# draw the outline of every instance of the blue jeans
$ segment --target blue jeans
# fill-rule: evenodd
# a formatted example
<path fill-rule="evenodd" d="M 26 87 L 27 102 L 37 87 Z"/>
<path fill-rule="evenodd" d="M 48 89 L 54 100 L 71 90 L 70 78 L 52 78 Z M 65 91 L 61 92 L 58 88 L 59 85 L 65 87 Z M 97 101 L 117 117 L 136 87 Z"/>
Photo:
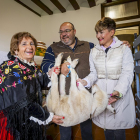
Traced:
<path fill-rule="evenodd" d="M 112 130 L 106 129 L 104 132 L 106 140 L 126 140 L 125 133 L 125 129 Z"/>
<path fill-rule="evenodd" d="M 93 140 L 92 133 L 92 121 L 91 120 L 87 120 L 87 121 L 81 123 L 80 126 L 81 130 L 82 140 Z M 71 127 L 67 127 L 59 126 L 60 132 L 60 140 L 71 140 Z"/>

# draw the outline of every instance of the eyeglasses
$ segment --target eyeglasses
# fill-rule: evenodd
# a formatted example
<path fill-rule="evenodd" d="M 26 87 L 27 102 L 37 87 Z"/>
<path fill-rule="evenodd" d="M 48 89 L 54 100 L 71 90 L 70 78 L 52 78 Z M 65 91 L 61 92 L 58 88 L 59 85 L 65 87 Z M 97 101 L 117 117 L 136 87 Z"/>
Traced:
<path fill-rule="evenodd" d="M 70 31 L 74 29 L 67 29 L 63 31 L 59 31 L 60 34 L 65 33 L 67 33 L 72 32 Z"/>

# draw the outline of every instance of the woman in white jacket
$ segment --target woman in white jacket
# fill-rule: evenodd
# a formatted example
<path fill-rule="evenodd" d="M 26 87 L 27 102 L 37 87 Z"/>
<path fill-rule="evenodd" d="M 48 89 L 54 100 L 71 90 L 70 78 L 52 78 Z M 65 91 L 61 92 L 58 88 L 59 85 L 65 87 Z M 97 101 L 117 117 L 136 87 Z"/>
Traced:
<path fill-rule="evenodd" d="M 131 87 L 131 84 L 133 80 L 133 71 L 134 67 L 132 54 L 130 48 L 124 45 L 121 44 L 123 43 L 114 36 L 114 35 L 116 27 L 116 24 L 114 20 L 110 18 L 106 17 L 104 17 L 104 18 L 98 21 L 95 27 L 96 35 L 97 39 L 99 40 L 99 44 L 96 45 L 91 51 L 89 59 L 90 63 L 90 73 L 86 78 L 85 76 L 84 80 L 78 79 L 83 85 L 90 88 L 93 84 L 96 84 L 109 95 L 109 101 L 108 103 L 112 105 L 116 110 L 116 114 L 113 114 L 113 113 L 106 110 L 98 116 L 94 118 L 93 119 L 93 123 L 94 123 L 98 126 L 104 129 L 106 140 L 125 140 L 125 129 L 133 128 L 135 125 L 135 108 L 134 99 Z"/>

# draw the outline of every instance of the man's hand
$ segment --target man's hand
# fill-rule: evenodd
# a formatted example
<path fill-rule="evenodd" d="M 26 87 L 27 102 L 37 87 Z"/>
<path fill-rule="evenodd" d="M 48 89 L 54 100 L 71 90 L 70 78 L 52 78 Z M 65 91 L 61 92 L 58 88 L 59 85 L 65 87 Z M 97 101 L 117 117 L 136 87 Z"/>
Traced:
<path fill-rule="evenodd" d="M 130 49 L 131 47 L 131 46 L 129 42 L 127 41 L 122 41 L 123 43 L 124 44 L 128 46 Z"/>
<path fill-rule="evenodd" d="M 54 115 L 52 121 L 53 122 L 57 124 L 62 124 L 63 123 L 62 119 L 65 119 L 63 118 L 65 117 L 61 116 Z"/>
<path fill-rule="evenodd" d="M 68 62 L 66 62 L 62 64 L 61 67 L 61 74 L 62 74 L 66 76 L 69 72 L 69 68 L 66 66 L 71 64 Z"/>
<path fill-rule="evenodd" d="M 86 86 L 87 85 L 87 81 L 85 80 L 83 80 L 79 78 L 79 79 L 76 80 L 76 82 L 80 82 L 83 86 Z"/>
<path fill-rule="evenodd" d="M 52 74 L 52 72 L 54 72 L 58 75 L 60 72 L 60 67 L 56 66 L 54 67 L 53 67 L 49 70 L 48 75 L 51 76 Z"/>

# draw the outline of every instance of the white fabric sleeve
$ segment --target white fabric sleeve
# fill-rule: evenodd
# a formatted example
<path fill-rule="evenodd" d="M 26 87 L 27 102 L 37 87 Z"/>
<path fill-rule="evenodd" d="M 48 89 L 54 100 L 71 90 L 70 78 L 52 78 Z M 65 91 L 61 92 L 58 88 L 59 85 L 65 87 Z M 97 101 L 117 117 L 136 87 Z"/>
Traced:
<path fill-rule="evenodd" d="M 44 121 L 39 120 L 39 119 L 32 116 L 29 118 L 31 120 L 38 123 L 40 125 L 45 125 L 49 124 L 52 120 L 54 115 L 54 113 L 50 112 L 50 116 Z"/>
<path fill-rule="evenodd" d="M 94 64 L 92 56 L 92 50 L 95 48 L 91 49 L 91 51 L 89 57 L 89 59 L 90 71 L 89 75 L 84 78 L 84 80 L 88 81 L 87 82 L 87 85 L 84 87 L 90 88 L 91 88 L 91 87 L 97 80 L 97 74 Z"/>
<path fill-rule="evenodd" d="M 127 89 L 128 91 L 131 87 L 132 81 L 133 81 L 134 71 L 134 63 L 132 53 L 130 49 L 131 48 L 126 47 L 126 49 L 124 51 L 122 63 L 122 71 L 120 75 L 119 79 L 116 86 L 115 86 L 114 90 L 119 92 L 123 94 L 123 96 L 127 93 Z"/>

